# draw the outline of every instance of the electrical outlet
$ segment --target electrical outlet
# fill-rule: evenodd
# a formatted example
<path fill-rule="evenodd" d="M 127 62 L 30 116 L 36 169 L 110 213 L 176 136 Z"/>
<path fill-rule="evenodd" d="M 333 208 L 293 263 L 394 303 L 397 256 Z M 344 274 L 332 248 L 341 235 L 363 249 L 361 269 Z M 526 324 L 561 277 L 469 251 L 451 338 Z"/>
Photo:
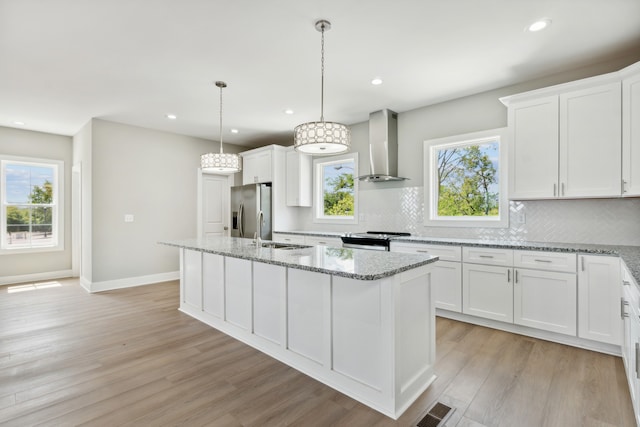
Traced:
<path fill-rule="evenodd" d="M 516 222 L 520 224 L 525 224 L 526 222 L 526 216 L 524 212 L 519 212 L 517 215 Z"/>
<path fill-rule="evenodd" d="M 124 217 L 124 222 L 134 222 L 134 215 L 132 214 L 125 214 Z"/>

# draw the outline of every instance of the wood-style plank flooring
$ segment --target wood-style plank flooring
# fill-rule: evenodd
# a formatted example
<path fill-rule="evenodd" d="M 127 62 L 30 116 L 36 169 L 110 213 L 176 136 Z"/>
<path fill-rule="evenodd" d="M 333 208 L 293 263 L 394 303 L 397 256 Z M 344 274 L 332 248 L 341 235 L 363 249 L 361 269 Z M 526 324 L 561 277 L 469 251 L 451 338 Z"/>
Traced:
<path fill-rule="evenodd" d="M 437 380 L 396 422 L 277 361 L 179 312 L 177 281 L 88 295 L 75 280 L 62 280 L 39 285 L 0 286 L 0 426 L 162 426 L 166 425 L 205 426 L 414 426 L 437 400 L 456 409 L 447 425 L 462 427 L 495 426 L 635 426 L 621 358 L 574 348 L 441 318 L 437 322 Z"/>

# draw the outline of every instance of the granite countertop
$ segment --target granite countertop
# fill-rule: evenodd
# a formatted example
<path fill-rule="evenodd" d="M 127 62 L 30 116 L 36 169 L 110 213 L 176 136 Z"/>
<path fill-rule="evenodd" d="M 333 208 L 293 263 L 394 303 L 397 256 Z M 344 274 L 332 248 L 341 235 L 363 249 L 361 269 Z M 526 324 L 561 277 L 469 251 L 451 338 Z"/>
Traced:
<path fill-rule="evenodd" d="M 595 244 L 549 242 L 514 241 L 508 240 L 472 239 L 446 238 L 436 238 L 421 236 L 394 237 L 392 241 L 399 242 L 444 245 L 485 247 L 502 249 L 533 250 L 603 255 L 618 256 L 623 260 L 636 282 L 640 285 L 640 246 L 605 245 Z M 316 235 L 339 237 L 345 233 L 304 231 L 278 231 L 283 234 Z"/>
<path fill-rule="evenodd" d="M 257 248 L 251 239 L 247 239 L 228 237 L 217 237 L 208 239 L 189 239 L 158 242 L 161 244 L 271 264 L 334 275 L 360 280 L 375 280 L 390 276 L 437 261 L 437 257 L 420 254 L 411 254 L 375 251 L 321 246 L 301 247 L 294 249 Z"/>

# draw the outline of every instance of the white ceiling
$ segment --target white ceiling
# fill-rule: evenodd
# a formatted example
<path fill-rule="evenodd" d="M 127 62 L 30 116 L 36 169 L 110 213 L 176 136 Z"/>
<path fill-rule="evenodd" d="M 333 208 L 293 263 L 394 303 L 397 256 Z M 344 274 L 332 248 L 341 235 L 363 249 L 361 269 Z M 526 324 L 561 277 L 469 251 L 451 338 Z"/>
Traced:
<path fill-rule="evenodd" d="M 224 141 L 251 146 L 290 141 L 293 127 L 303 122 L 320 119 L 320 34 L 313 25 L 319 17 L 331 21 L 333 28 L 326 33 L 325 119 L 352 124 L 368 120 L 368 113 L 385 107 L 399 112 L 572 69 L 621 56 L 640 49 L 640 0 L 153 0 L 0 0 L 0 126 L 18 127 L 14 121 L 24 121 L 22 128 L 73 136 L 92 117 L 208 139 L 218 140 L 219 91 L 212 82 L 223 79 L 229 85 L 224 91 Z M 523 31 L 528 24 L 544 16 L 554 21 L 548 29 L 535 34 Z M 369 84 L 375 76 L 385 80 L 379 87 Z M 282 113 L 286 107 L 295 110 L 294 116 Z M 177 114 L 178 120 L 165 119 L 167 113 Z M 240 129 L 238 134 L 229 134 L 231 128 Z"/>

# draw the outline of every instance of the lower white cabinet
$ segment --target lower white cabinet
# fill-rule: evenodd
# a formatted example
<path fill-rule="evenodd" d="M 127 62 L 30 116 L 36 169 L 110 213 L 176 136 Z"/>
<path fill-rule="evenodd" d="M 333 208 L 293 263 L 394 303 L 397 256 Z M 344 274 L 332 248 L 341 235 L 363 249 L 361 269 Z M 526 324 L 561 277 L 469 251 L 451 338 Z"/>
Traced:
<path fill-rule="evenodd" d="M 251 329 L 252 319 L 252 314 L 251 307 L 246 302 L 251 300 L 252 292 L 252 261 L 237 258 L 225 257 L 225 290 L 224 294 L 225 320 L 233 325 L 248 331 Z"/>
<path fill-rule="evenodd" d="M 623 330 L 621 350 L 631 397 L 637 424 L 640 425 L 640 366 L 637 366 L 640 362 L 640 289 L 631 276 L 623 262 L 621 266 L 622 284 L 622 296 L 620 302 L 620 313 L 623 324 Z"/>
<path fill-rule="evenodd" d="M 620 345 L 623 326 L 619 311 L 621 294 L 620 279 L 620 259 L 615 257 L 580 254 L 579 258 L 578 275 L 578 337 L 615 345 Z"/>
<path fill-rule="evenodd" d="M 275 242 L 286 243 L 301 244 L 305 244 L 305 236 L 301 235 L 297 235 L 280 233 L 272 233 L 272 240 Z"/>
<path fill-rule="evenodd" d="M 400 242 L 391 242 L 391 251 L 395 252 L 416 253 L 421 253 L 438 256 L 440 260 L 432 266 L 432 296 L 436 308 L 460 313 L 462 310 L 462 277 L 461 246 L 445 245 L 431 245 Z"/>
<path fill-rule="evenodd" d="M 575 336 L 576 332 L 576 274 L 516 268 L 514 272 L 514 323 L 525 326 Z"/>
<path fill-rule="evenodd" d="M 513 322 L 513 299 L 512 268 L 508 267 L 463 263 L 463 313 L 480 317 L 511 323 Z"/>
<path fill-rule="evenodd" d="M 313 236 L 306 235 L 308 236 L 304 236 L 304 243 L 307 245 L 311 245 L 316 246 L 318 245 L 336 247 L 342 247 L 342 240 L 338 237 Z"/>

